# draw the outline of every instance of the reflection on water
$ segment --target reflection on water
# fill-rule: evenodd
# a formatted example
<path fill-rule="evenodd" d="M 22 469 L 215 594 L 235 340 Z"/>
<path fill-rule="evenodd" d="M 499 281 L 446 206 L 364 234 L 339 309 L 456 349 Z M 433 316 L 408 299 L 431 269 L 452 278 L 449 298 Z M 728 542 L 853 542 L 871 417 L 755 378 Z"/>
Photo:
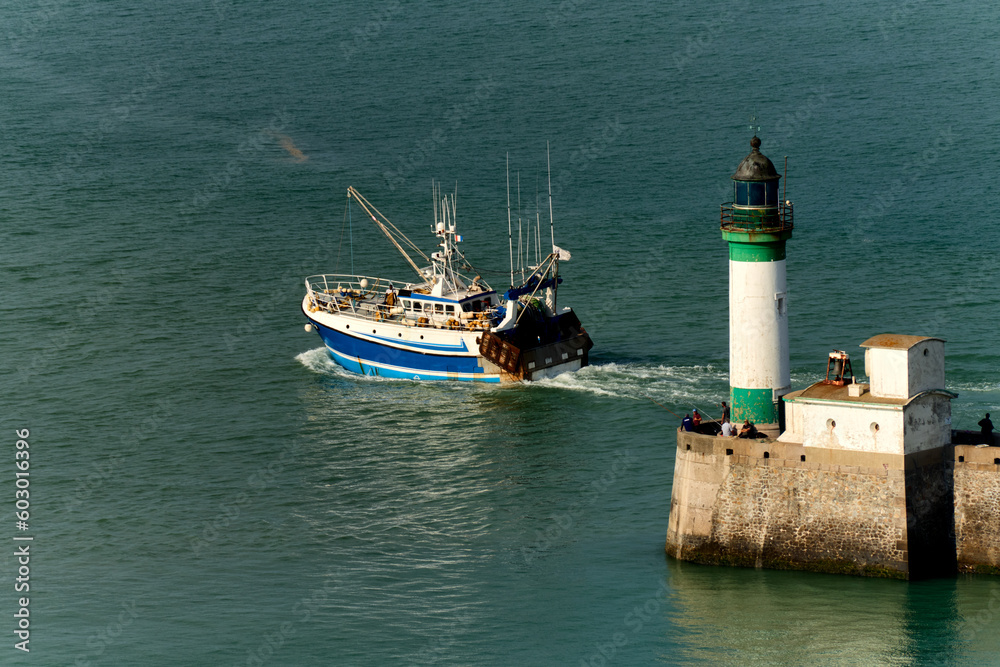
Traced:
<path fill-rule="evenodd" d="M 717 664 L 820 665 L 911 665 L 996 664 L 1000 623 L 1000 582 L 990 578 L 965 577 L 912 583 L 841 576 L 703 566 L 668 559 L 667 568 L 671 590 L 672 624 L 680 631 L 674 639 L 682 648 L 675 662 L 682 664 L 703 663 L 706 659 Z"/>

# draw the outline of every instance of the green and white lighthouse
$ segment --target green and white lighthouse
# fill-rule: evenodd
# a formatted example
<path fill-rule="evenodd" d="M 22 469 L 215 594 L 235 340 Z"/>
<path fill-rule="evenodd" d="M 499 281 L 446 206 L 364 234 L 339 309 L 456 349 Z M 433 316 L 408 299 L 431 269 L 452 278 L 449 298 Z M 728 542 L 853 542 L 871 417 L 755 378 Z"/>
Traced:
<path fill-rule="evenodd" d="M 786 241 L 792 236 L 793 224 L 792 205 L 779 199 L 779 175 L 771 161 L 759 151 L 761 140 L 755 136 L 750 141 L 752 151 L 740 164 L 732 178 L 734 185 L 734 201 L 721 204 L 721 228 L 723 239 L 729 243 L 730 386 L 731 416 L 735 425 L 747 418 L 767 431 L 770 424 L 776 430 L 781 419 L 781 397 L 790 390 L 785 250 Z"/>

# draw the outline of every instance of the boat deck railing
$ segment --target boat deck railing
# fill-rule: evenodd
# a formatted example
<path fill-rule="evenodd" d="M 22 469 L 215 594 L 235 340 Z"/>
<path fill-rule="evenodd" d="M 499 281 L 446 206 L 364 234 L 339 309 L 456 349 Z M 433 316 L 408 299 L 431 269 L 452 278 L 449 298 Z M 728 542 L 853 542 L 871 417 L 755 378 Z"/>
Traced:
<path fill-rule="evenodd" d="M 465 313 L 458 311 L 453 313 L 409 312 L 403 307 L 401 299 L 419 299 L 420 295 L 430 293 L 426 286 L 371 277 L 336 274 L 309 276 L 305 281 L 310 312 L 328 312 L 372 322 L 389 322 L 411 326 L 460 330 L 488 330 L 492 325 L 495 309 L 476 313 Z M 411 296 L 400 296 L 400 290 L 411 292 Z M 385 293 L 390 287 L 394 289 L 393 295 Z"/>

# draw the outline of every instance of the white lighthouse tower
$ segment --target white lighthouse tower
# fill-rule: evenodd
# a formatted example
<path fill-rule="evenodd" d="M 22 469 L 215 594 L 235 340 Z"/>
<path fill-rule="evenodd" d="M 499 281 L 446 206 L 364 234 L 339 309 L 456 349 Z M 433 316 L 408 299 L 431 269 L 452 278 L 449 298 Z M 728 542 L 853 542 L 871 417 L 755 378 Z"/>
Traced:
<path fill-rule="evenodd" d="M 790 391 L 785 251 L 785 243 L 792 236 L 793 216 L 791 204 L 779 200 L 779 176 L 772 162 L 759 151 L 761 140 L 755 136 L 751 140 L 752 151 L 740 164 L 732 178 L 734 182 L 734 200 L 721 205 L 721 232 L 729 245 L 730 289 L 730 391 L 732 418 L 735 424 L 747 418 L 764 430 L 777 432 L 781 417 L 781 396 Z"/>

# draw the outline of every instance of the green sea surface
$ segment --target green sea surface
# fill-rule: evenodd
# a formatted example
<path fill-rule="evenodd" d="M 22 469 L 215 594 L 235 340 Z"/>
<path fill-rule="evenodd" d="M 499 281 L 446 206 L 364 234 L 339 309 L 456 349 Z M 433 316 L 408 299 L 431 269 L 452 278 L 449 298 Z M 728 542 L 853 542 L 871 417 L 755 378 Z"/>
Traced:
<path fill-rule="evenodd" d="M 1000 229 L 997 225 L 1000 6 L 994 3 L 714 2 L 402 3 L 228 0 L 150 4 L 31 0 L 5 4 L 0 25 L 0 394 L 8 547 L 0 551 L 0 665 L 989 665 L 1000 655 L 1000 578 L 973 576 L 909 583 L 812 574 L 703 567 L 665 557 L 677 417 L 695 407 L 712 416 L 728 392 L 728 253 L 719 230 L 719 204 L 732 199 L 731 175 L 748 151 L 753 112 L 764 152 L 783 174 L 783 197 L 795 202 L 795 232 L 787 247 L 792 384 L 801 389 L 822 376 L 832 347 L 860 355 L 859 343 L 881 332 L 945 337 L 955 427 L 973 429 L 985 411 L 1000 412 Z M 306 275 L 352 271 L 408 280 L 408 265 L 364 218 L 345 219 L 346 189 L 353 185 L 426 251 L 432 249 L 431 179 L 457 191 L 463 249 L 495 287 L 506 287 L 506 157 L 521 189 L 513 220 L 548 222 L 546 144 L 551 147 L 554 234 L 573 259 L 563 264 L 559 301 L 574 308 L 596 344 L 589 368 L 534 384 L 496 387 L 370 379 L 347 374 L 331 361 L 299 310 Z M 30 431 L 30 517 L 26 531 L 15 524 L 16 428 Z M 30 593 L 16 591 L 18 537 L 30 536 Z M 30 654 L 16 649 L 18 598 L 30 597 Z"/>

